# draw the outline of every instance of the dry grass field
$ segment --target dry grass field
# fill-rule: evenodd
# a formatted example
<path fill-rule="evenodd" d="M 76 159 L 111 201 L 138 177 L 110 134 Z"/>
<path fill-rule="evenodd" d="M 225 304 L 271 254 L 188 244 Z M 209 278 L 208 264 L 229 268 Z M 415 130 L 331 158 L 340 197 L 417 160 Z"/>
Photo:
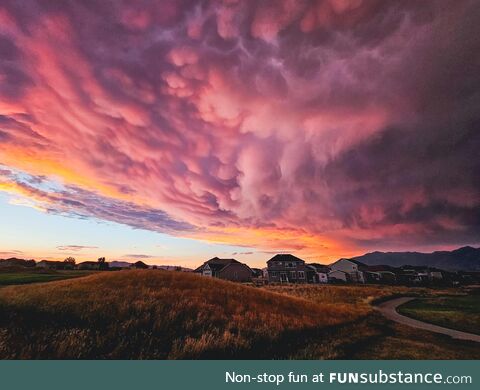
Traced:
<path fill-rule="evenodd" d="M 372 304 L 375 300 L 402 295 L 428 297 L 434 300 L 446 294 L 454 295 L 463 293 L 457 290 L 420 288 L 398 286 L 364 285 L 280 285 L 264 287 L 268 290 L 291 296 L 301 297 L 314 302 L 319 302 L 346 310 L 356 317 L 354 323 L 341 324 L 319 332 L 316 336 L 307 340 L 303 346 L 291 351 L 290 358 L 301 359 L 480 359 L 480 350 L 477 343 L 455 340 L 445 336 L 400 325 L 387 320 L 374 310 Z"/>
<path fill-rule="evenodd" d="M 287 285 L 272 285 L 263 287 L 268 291 L 272 291 L 291 296 L 301 297 L 310 301 L 317 302 L 324 304 L 341 305 L 351 310 L 355 310 L 370 311 L 372 308 L 371 304 L 374 300 L 397 295 L 406 295 L 430 296 L 439 294 L 442 290 L 435 290 L 424 288 L 415 288 L 400 286 L 376 285 L 310 285 L 306 284 L 300 285 L 291 284 Z"/>
<path fill-rule="evenodd" d="M 477 346 L 398 326 L 387 321 L 372 309 L 371 303 L 374 299 L 408 292 L 424 296 L 442 293 L 434 290 L 379 286 L 273 286 L 259 288 L 201 277 L 194 274 L 159 271 L 127 271 L 98 273 L 81 278 L 40 284 L 0 287 L 0 358 L 43 359 L 196 359 L 201 358 L 292 359 L 413 358 L 480 358 Z"/>
<path fill-rule="evenodd" d="M 354 320 L 356 315 L 347 310 L 339 310 L 335 307 L 228 282 L 203 278 L 194 274 L 160 271 L 124 271 L 97 274 L 78 279 L 25 286 L 11 286 L 0 289 L 0 358 L 196 358 L 253 357 L 275 345 L 275 341 L 291 338 L 308 330 L 328 327 Z"/>

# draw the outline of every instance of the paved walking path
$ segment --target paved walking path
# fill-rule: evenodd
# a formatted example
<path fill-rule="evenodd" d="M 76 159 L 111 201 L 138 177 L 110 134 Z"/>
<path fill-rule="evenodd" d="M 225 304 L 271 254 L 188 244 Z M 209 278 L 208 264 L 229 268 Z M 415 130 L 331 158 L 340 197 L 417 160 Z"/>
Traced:
<path fill-rule="evenodd" d="M 389 300 L 382 303 L 375 307 L 379 311 L 387 318 L 398 323 L 413 327 L 447 335 L 453 338 L 458 339 L 474 341 L 480 343 L 480 335 L 459 331 L 435 325 L 421 321 L 402 315 L 397 312 L 397 307 L 416 298 L 408 297 L 402 297 Z"/>

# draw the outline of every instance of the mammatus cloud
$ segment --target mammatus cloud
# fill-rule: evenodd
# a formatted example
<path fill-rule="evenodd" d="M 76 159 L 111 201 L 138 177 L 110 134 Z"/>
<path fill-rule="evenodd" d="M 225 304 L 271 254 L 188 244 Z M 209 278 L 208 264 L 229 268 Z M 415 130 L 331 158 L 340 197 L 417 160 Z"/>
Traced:
<path fill-rule="evenodd" d="M 95 2 L 3 1 L 0 9 L 0 156 L 3 166 L 1 188 L 45 211 L 115 221 L 139 228 L 219 242 L 270 249 L 291 249 L 321 254 L 354 251 L 360 248 L 392 248 L 430 245 L 437 246 L 478 242 L 480 234 L 479 126 L 480 75 L 478 71 L 480 47 L 479 8 L 475 1 L 384 2 L 375 0 L 271 1 L 169 1 L 154 2 Z M 49 181 L 61 182 L 61 187 L 47 187 Z M 38 183 L 22 180 L 25 175 Z"/>

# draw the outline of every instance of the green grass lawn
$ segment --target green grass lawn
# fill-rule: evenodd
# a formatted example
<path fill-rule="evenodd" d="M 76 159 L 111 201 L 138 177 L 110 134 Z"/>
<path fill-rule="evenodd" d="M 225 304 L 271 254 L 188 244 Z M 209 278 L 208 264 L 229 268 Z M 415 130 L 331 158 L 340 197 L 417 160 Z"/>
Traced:
<path fill-rule="evenodd" d="M 469 295 L 467 296 L 453 296 L 434 298 L 415 300 L 409 302 L 399 307 L 398 311 L 402 314 L 423 321 L 453 329 L 459 330 L 476 334 L 480 334 L 480 296 L 476 295 Z"/>
<path fill-rule="evenodd" d="M 60 271 L 53 273 L 24 272 L 16 272 L 0 273 L 0 286 L 15 285 L 45 282 L 67 279 L 83 276 L 89 273 L 87 273 L 80 271 Z"/>

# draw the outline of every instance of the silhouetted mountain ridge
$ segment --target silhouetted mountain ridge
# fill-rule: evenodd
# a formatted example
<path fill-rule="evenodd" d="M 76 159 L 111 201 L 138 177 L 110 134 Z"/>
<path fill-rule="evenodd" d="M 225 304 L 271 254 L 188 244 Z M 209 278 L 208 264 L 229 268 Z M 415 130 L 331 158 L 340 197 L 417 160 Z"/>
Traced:
<path fill-rule="evenodd" d="M 453 271 L 480 271 L 480 248 L 474 248 L 470 246 L 466 246 L 450 251 L 436 251 L 431 253 L 411 252 L 383 252 L 375 251 L 364 255 L 350 258 L 368 265 L 387 265 L 395 267 L 399 267 L 405 265 L 433 267 Z"/>

